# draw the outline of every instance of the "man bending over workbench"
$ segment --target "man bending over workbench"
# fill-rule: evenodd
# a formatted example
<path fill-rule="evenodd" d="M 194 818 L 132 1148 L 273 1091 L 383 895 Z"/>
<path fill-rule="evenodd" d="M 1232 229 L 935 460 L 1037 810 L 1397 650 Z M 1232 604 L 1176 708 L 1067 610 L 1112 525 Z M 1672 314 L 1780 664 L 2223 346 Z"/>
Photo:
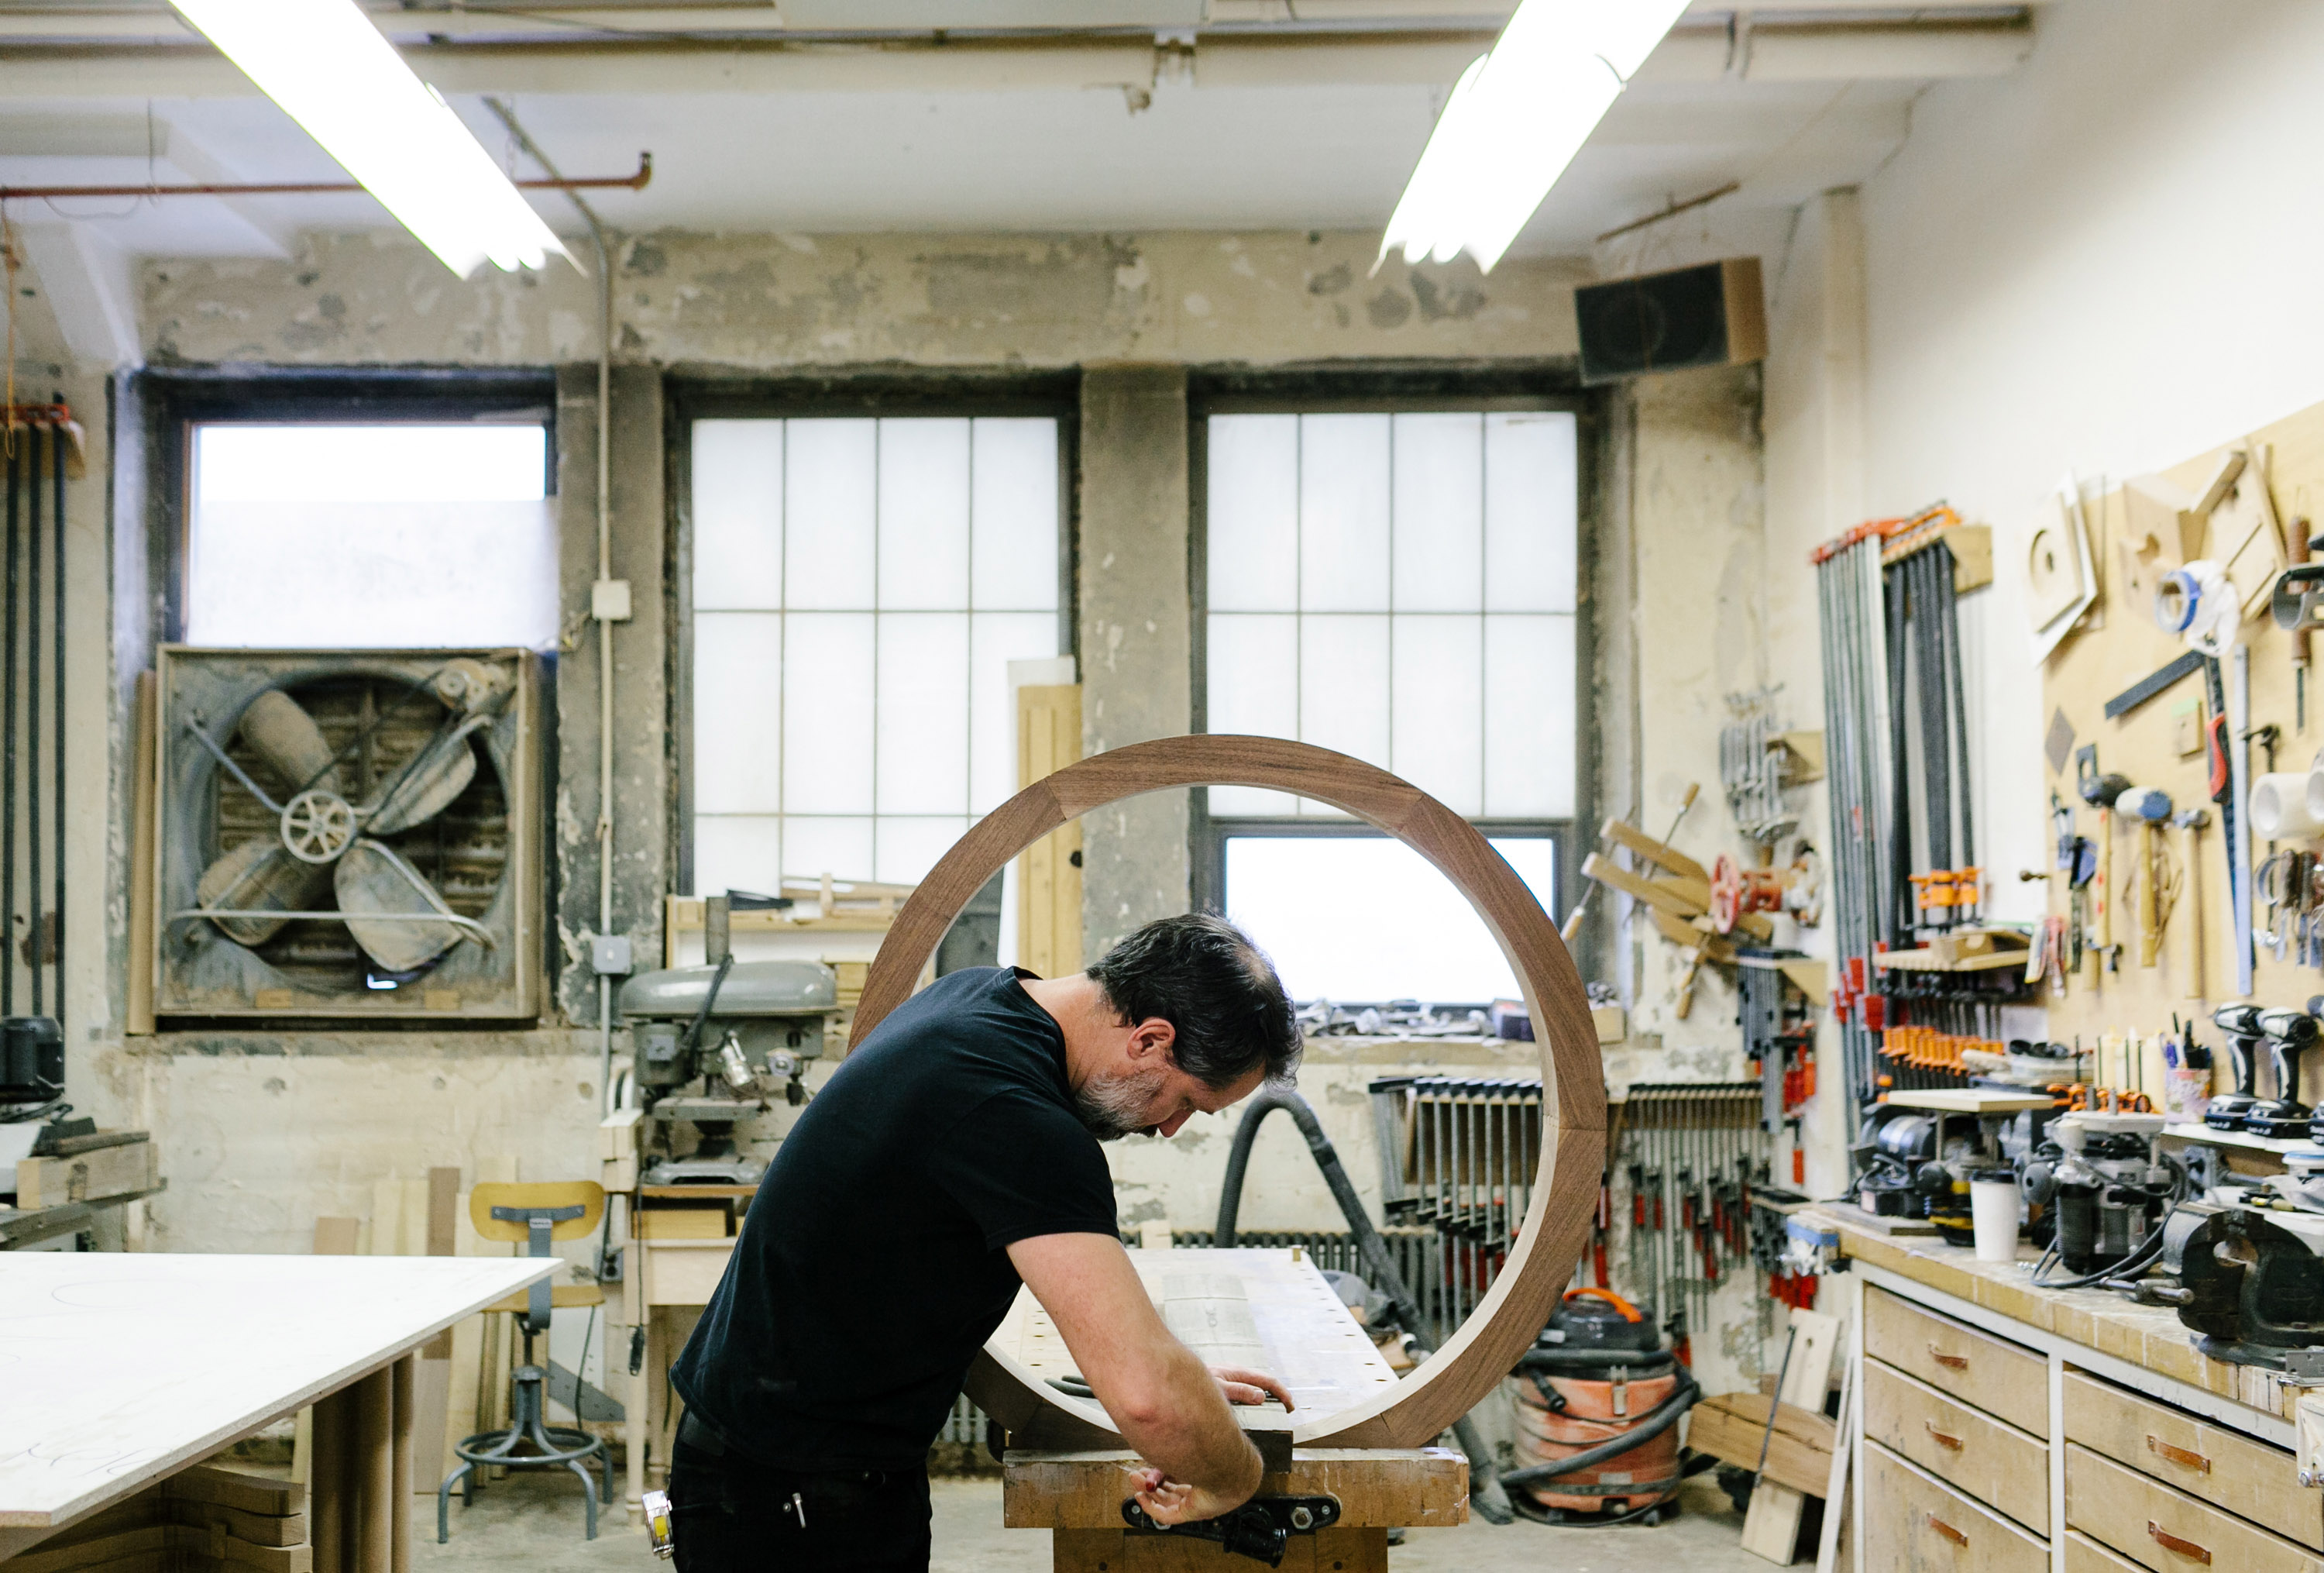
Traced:
<path fill-rule="evenodd" d="M 1120 1242 L 1110 1171 L 1097 1143 L 1135 1133 L 1174 1135 L 1194 1111 L 1219 1112 L 1296 1067 L 1301 1041 L 1294 1011 L 1268 958 L 1224 919 L 1191 915 L 1148 924 L 1081 975 L 1049 981 L 1008 967 L 953 972 L 895 1010 L 840 1067 L 783 1141 L 752 1203 L 728 1270 L 670 1376 L 687 1408 L 678 1432 L 669 1485 L 678 1573 L 757 1569 L 925 1570 L 931 1548 L 926 1456 L 976 1354 L 1007 1313 L 1021 1281 L 1039 1298 L 1102 1407 L 1148 1465 L 1136 1496 L 1157 1522 L 1191 1522 L 1231 1510 L 1257 1491 L 1262 1464 L 1227 1405 L 1290 1396 L 1268 1374 L 1204 1365 L 1166 1329 Z"/>

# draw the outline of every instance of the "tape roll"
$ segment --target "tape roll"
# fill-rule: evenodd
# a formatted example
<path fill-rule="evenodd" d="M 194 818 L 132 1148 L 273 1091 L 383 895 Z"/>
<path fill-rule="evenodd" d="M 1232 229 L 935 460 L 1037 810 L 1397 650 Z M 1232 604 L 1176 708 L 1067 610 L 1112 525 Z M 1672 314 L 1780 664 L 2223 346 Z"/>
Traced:
<path fill-rule="evenodd" d="M 2314 836 L 2324 829 L 2324 816 L 2315 811 L 2312 788 L 2315 779 L 2313 772 L 2305 773 L 2284 773 L 2260 775 L 2254 782 L 2248 797 L 2253 830 L 2264 839 L 2296 839 Z"/>

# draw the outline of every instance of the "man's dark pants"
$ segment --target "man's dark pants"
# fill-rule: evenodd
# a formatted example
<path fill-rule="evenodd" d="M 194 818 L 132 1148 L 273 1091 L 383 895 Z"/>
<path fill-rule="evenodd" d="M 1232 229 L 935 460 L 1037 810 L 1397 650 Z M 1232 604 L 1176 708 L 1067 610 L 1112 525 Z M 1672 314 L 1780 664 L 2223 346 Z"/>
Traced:
<path fill-rule="evenodd" d="M 886 1472 L 807 1473 L 765 1468 L 729 1450 L 707 1451 L 682 1432 L 673 1453 L 669 1481 L 677 1573 L 924 1573 L 930 1557 L 929 1491 L 925 1468 Z"/>

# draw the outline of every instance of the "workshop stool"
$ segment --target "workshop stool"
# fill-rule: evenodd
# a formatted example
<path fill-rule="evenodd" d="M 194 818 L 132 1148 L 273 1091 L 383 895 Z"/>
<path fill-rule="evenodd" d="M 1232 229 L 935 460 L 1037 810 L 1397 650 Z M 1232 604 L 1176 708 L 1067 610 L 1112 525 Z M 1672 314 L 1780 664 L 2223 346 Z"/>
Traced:
<path fill-rule="evenodd" d="M 551 1287 L 546 1280 L 485 1309 L 515 1314 L 523 1335 L 523 1361 L 513 1374 L 509 1428 L 468 1436 L 453 1448 L 462 1462 L 438 1488 L 438 1544 L 448 1541 L 448 1497 L 454 1484 L 460 1484 L 464 1505 L 472 1502 L 482 1467 L 569 1467 L 585 1485 L 587 1539 L 595 1539 L 600 1490 L 583 1460 L 595 1458 L 603 1473 L 605 1501 L 612 1500 L 611 1457 L 604 1442 L 582 1430 L 545 1423 L 547 1372 L 533 1361 L 533 1339 L 549 1329 L 552 1309 L 599 1306 L 604 1296 L 595 1284 Z M 585 1236 L 594 1230 L 604 1213 L 604 1190 L 594 1181 L 545 1183 L 481 1183 L 473 1188 L 470 1216 L 480 1237 L 528 1244 L 529 1256 L 550 1257 L 552 1241 Z"/>

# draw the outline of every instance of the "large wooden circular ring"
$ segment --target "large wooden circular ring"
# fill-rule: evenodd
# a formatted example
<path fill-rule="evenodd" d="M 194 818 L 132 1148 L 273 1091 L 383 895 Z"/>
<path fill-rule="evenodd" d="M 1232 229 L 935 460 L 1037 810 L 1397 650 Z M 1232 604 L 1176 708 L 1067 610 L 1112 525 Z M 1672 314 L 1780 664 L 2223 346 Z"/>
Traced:
<path fill-rule="evenodd" d="M 1268 787 L 1319 800 L 1357 816 L 1419 852 L 1461 891 L 1500 945 L 1520 982 L 1536 1029 L 1545 1093 L 1541 1155 L 1529 1209 L 1498 1279 L 1464 1324 L 1437 1354 L 1379 1398 L 1308 1421 L 1294 1433 L 1299 1445 L 1373 1448 L 1425 1447 L 1482 1400 L 1538 1334 L 1569 1281 L 1591 1228 L 1605 1150 L 1606 1104 L 1600 1059 L 1584 988 L 1554 926 L 1509 865 L 1468 821 L 1400 778 L 1355 759 L 1297 742 L 1254 736 L 1205 735 L 1168 738 L 1117 748 L 1067 767 L 1027 788 L 967 831 L 904 905 L 872 966 L 854 1019 L 852 1042 L 858 1043 L 905 998 L 959 912 L 998 871 L 1038 839 L 1087 811 L 1143 792 L 1211 785 Z M 969 1395 L 1023 1443 L 1038 1447 L 1118 1446 L 1120 1437 L 1013 1361 L 988 1347 L 969 1376 Z"/>

